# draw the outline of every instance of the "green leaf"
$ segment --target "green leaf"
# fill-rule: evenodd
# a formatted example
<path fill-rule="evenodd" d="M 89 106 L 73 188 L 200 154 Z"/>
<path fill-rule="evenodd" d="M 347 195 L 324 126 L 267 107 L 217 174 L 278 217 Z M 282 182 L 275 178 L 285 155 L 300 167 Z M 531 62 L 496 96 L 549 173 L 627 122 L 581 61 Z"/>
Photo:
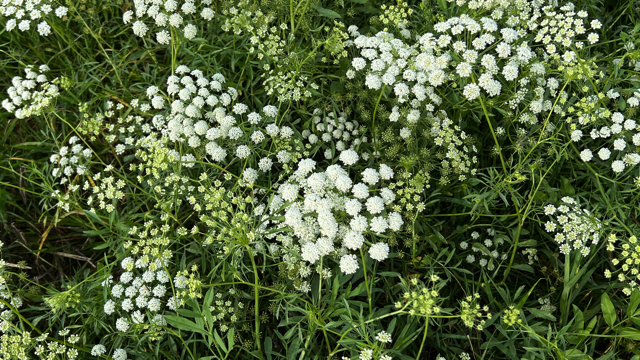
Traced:
<path fill-rule="evenodd" d="M 177 312 L 181 315 L 185 317 L 197 318 L 201 318 L 202 317 L 200 313 L 195 312 L 191 310 L 185 309 L 177 309 L 176 313 Z"/>
<path fill-rule="evenodd" d="M 574 348 L 567 350 L 563 355 L 567 358 L 565 359 L 585 360 L 590 360 L 593 358 L 580 350 Z"/>
<path fill-rule="evenodd" d="M 527 308 L 528 311 L 533 315 L 538 318 L 540 318 L 548 320 L 555 321 L 557 320 L 555 316 L 554 316 L 548 312 L 539 309 L 531 308 Z"/>
<path fill-rule="evenodd" d="M 401 278 L 401 274 L 397 272 L 380 272 L 376 274 L 378 275 L 388 277 L 396 277 Z"/>
<path fill-rule="evenodd" d="M 326 17 L 333 18 L 341 18 L 340 14 L 332 10 L 327 9 L 317 5 L 313 7 L 322 15 Z"/>
<path fill-rule="evenodd" d="M 366 290 L 366 285 L 363 281 L 363 283 L 360 283 L 354 290 L 349 293 L 348 293 L 347 297 L 349 298 L 357 296 L 365 292 Z"/>
<path fill-rule="evenodd" d="M 634 328 L 628 327 L 621 327 L 617 329 L 617 332 L 619 336 L 633 340 L 640 341 L 640 330 Z"/>
<path fill-rule="evenodd" d="M 108 229 L 103 229 L 101 230 L 93 230 L 83 231 L 83 233 L 89 236 L 95 236 L 107 234 L 110 232 Z"/>
<path fill-rule="evenodd" d="M 561 184 L 560 191 L 562 195 L 567 195 L 572 196 L 570 195 L 575 195 L 575 190 L 572 186 L 569 179 L 565 178 L 566 177 L 561 176 Z"/>
<path fill-rule="evenodd" d="M 606 293 L 603 293 L 601 299 L 601 306 L 603 313 L 604 318 L 606 322 L 610 327 L 614 326 L 616 320 L 616 316 L 615 309 L 609 297 Z"/>
<path fill-rule="evenodd" d="M 524 241 L 518 243 L 518 247 L 534 247 L 537 245 L 537 241 L 535 240 L 532 239 Z"/>
<path fill-rule="evenodd" d="M 204 329 L 200 327 L 195 323 L 185 318 L 171 315 L 165 315 L 164 317 L 169 325 L 171 325 L 181 330 L 200 333 L 204 335 L 209 335 Z"/>
<path fill-rule="evenodd" d="M 273 346 L 273 342 L 271 337 L 267 336 L 266 335 L 264 345 L 265 353 L 267 357 L 267 360 L 269 360 L 272 358 L 273 350 L 272 352 Z"/>
<path fill-rule="evenodd" d="M 92 249 L 96 250 L 101 250 L 116 244 L 117 242 L 118 241 L 113 241 L 111 242 L 107 242 L 97 246 Z"/>
<path fill-rule="evenodd" d="M 472 247 L 473 247 L 479 250 L 486 255 L 491 256 L 491 252 L 488 250 L 486 246 L 480 243 L 476 242 L 474 242 L 473 244 L 472 242 Z"/>
<path fill-rule="evenodd" d="M 228 352 L 231 352 L 232 348 L 233 350 L 234 342 L 234 334 L 235 330 L 234 328 L 230 328 L 227 334 L 227 340 Z"/>
<path fill-rule="evenodd" d="M 629 304 L 628 304 L 626 313 L 627 317 L 631 317 L 634 316 L 639 304 L 640 304 L 640 291 L 637 290 L 639 289 L 634 289 L 631 295 Z"/>
<path fill-rule="evenodd" d="M 532 273 L 535 273 L 534 269 L 529 265 L 525 264 L 514 264 L 513 266 L 512 264 L 512 269 L 515 269 L 525 271 Z"/>
<path fill-rule="evenodd" d="M 214 288 L 212 287 L 206 292 L 203 303 L 203 308 L 207 308 L 208 309 L 212 303 L 214 295 Z"/>
<path fill-rule="evenodd" d="M 626 107 L 626 102 L 624 98 L 622 97 L 620 97 L 619 104 L 618 104 L 621 111 L 624 111 Z"/>
<path fill-rule="evenodd" d="M 214 330 L 214 337 L 216 342 L 225 353 L 227 353 L 229 352 L 223 341 L 216 330 Z"/>
<path fill-rule="evenodd" d="M 102 224 L 104 224 L 104 221 L 97 216 L 94 212 L 86 211 L 88 210 L 83 210 L 84 213 L 89 217 L 95 220 L 99 223 Z"/>

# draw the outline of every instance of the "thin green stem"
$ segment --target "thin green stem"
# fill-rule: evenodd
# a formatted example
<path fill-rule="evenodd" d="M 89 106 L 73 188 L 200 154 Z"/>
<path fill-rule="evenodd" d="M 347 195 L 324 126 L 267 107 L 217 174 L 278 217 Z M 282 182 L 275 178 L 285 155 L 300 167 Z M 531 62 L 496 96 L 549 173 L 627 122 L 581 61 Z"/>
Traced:
<path fill-rule="evenodd" d="M 260 331 L 259 303 L 259 281 L 257 268 L 253 254 L 251 248 L 247 245 L 245 245 L 250 257 L 254 274 L 254 306 L 255 328 L 255 339 L 260 357 L 262 359 L 264 358 L 262 352 L 261 346 Z"/>
<path fill-rule="evenodd" d="M 424 344 L 425 344 L 428 332 L 428 325 L 429 317 L 427 316 L 425 320 L 425 327 L 423 337 L 419 351 L 416 357 L 416 360 L 420 360 L 420 356 L 423 350 Z"/>
<path fill-rule="evenodd" d="M 375 122 L 377 110 L 383 94 L 386 87 L 386 83 L 382 88 L 379 96 L 375 105 L 372 117 L 372 135 L 374 142 L 374 147 L 377 152 L 378 150 L 378 142 L 375 129 Z"/>
<path fill-rule="evenodd" d="M 362 249 L 360 249 L 360 253 L 363 266 L 365 285 L 367 292 L 368 302 L 370 314 L 374 313 L 373 312 L 371 294 L 368 282 L 368 278 L 367 273 L 365 260 L 364 255 Z"/>

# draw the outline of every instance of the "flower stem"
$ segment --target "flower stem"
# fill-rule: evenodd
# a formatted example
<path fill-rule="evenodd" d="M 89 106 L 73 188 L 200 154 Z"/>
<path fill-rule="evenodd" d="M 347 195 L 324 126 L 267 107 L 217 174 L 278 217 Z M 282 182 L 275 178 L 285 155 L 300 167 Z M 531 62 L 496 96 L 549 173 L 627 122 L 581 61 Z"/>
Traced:
<path fill-rule="evenodd" d="M 374 143 L 374 148 L 377 152 L 378 148 L 378 142 L 375 129 L 375 122 L 377 110 L 383 94 L 386 87 L 386 83 L 382 88 L 374 109 L 372 117 L 372 136 Z"/>
<path fill-rule="evenodd" d="M 362 249 L 360 249 L 360 253 L 362 261 L 364 273 L 365 285 L 367 292 L 368 302 L 370 313 L 371 315 L 373 312 L 371 295 L 369 287 L 367 274 L 365 261 L 364 256 Z"/>
<path fill-rule="evenodd" d="M 425 328 L 423 337 L 419 351 L 416 357 L 416 360 L 419 360 L 427 337 L 428 331 L 428 325 L 429 317 L 427 316 L 425 320 Z"/>
<path fill-rule="evenodd" d="M 245 245 L 249 253 L 250 258 L 254 274 L 254 306 L 255 328 L 255 339 L 258 349 L 261 360 L 263 357 L 261 346 L 260 332 L 259 303 L 259 283 L 257 267 L 255 261 L 251 248 L 247 245 Z"/>

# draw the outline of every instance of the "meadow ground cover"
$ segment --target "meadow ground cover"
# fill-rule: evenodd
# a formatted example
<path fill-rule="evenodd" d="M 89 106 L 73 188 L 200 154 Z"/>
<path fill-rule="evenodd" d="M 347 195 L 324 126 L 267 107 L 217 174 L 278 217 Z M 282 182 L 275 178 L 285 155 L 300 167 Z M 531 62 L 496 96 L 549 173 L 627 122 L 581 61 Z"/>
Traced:
<path fill-rule="evenodd" d="M 413 0 L 405 2 L 374 0 L 0 0 L 0 241 L 0 359 L 288 359 L 388 360 L 395 359 L 640 359 L 640 123 L 636 121 L 640 98 L 640 0 Z"/>

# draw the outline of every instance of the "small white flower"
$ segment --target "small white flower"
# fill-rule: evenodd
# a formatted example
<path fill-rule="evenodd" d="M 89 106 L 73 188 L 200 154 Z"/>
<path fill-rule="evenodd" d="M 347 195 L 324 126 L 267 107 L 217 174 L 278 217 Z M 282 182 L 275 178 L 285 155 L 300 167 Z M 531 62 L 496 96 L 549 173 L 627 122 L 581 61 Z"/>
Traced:
<path fill-rule="evenodd" d="M 588 149 L 584 149 L 580 154 L 581 159 L 586 162 L 589 162 L 593 157 L 592 151 Z"/>
<path fill-rule="evenodd" d="M 349 149 L 348 150 L 342 151 L 340 155 L 340 160 L 346 165 L 352 165 L 356 163 L 358 161 L 359 157 L 357 153 L 353 150 Z"/>
<path fill-rule="evenodd" d="M 362 181 L 367 184 L 371 185 L 375 185 L 379 181 L 380 177 L 378 173 L 375 169 L 368 168 L 363 171 L 362 176 Z"/>
<path fill-rule="evenodd" d="M 51 34 L 51 27 L 44 21 L 39 24 L 38 25 L 37 29 L 39 34 L 43 36 L 46 36 Z"/>
<path fill-rule="evenodd" d="M 129 10 L 130 11 L 126 11 L 123 15 L 123 20 L 124 24 L 127 24 L 131 22 L 133 18 L 133 11 Z"/>
<path fill-rule="evenodd" d="M 25 31 L 30 29 L 30 22 L 27 20 L 22 20 L 18 25 L 18 29 L 21 31 Z"/>
<path fill-rule="evenodd" d="M 571 134 L 571 140 L 574 142 L 578 142 L 581 138 L 583 134 L 581 130 L 573 130 Z"/>
<path fill-rule="evenodd" d="M 376 340 L 377 340 L 383 343 L 390 343 L 392 340 L 392 338 L 390 334 L 385 331 L 380 331 L 376 336 Z"/>
<path fill-rule="evenodd" d="M 347 275 L 353 274 L 357 271 L 359 267 L 357 259 L 355 255 L 343 255 L 340 260 L 340 268 L 343 273 Z"/>
<path fill-rule="evenodd" d="M 379 261 L 383 261 L 388 258 L 389 252 L 389 248 L 388 244 L 379 242 L 371 246 L 369 250 L 369 254 L 371 258 Z"/>
<path fill-rule="evenodd" d="M 194 39 L 197 34 L 197 30 L 196 26 L 192 24 L 188 24 L 183 28 L 185 38 L 190 39 Z"/>
<path fill-rule="evenodd" d="M 479 97 L 480 95 L 480 90 L 479 86 L 474 83 L 470 83 L 465 86 L 463 91 L 463 95 L 470 101 L 475 99 Z"/>
<path fill-rule="evenodd" d="M 377 214 L 381 213 L 384 209 L 384 202 L 382 198 L 378 196 L 373 196 L 375 197 L 370 197 L 366 202 L 367 211 L 372 214 Z"/>
<path fill-rule="evenodd" d="M 113 354 L 113 360 L 126 360 L 127 358 L 127 354 L 125 350 L 120 348 L 118 349 L 116 349 Z"/>
<path fill-rule="evenodd" d="M 129 328 L 130 325 L 123 319 L 125 318 L 119 318 L 116 322 L 116 329 L 122 332 L 126 332 Z"/>
<path fill-rule="evenodd" d="M 623 151 L 626 147 L 626 143 L 624 139 L 619 139 L 621 138 L 614 140 L 614 150 L 621 151 Z"/>
<path fill-rule="evenodd" d="M 55 13 L 57 17 L 61 18 L 67 15 L 68 9 L 67 7 L 61 6 L 56 9 Z"/>
<path fill-rule="evenodd" d="M 171 41 L 171 37 L 170 33 L 166 30 L 160 30 L 156 35 L 156 39 L 159 44 L 168 45 Z M 160 109 L 163 105 L 156 106 L 156 104 L 161 104 L 163 103 L 158 103 L 152 103 L 152 104 L 156 109 Z M 154 101 L 157 97 L 160 101 L 162 98 L 158 96 L 154 97 Z"/>
<path fill-rule="evenodd" d="M 207 7 L 202 10 L 201 15 L 204 19 L 209 21 L 212 20 L 215 14 L 215 13 L 212 9 Z"/>
<path fill-rule="evenodd" d="M 140 37 L 144 37 L 145 36 L 147 31 L 148 31 L 148 27 L 141 21 L 137 20 L 133 25 L 133 30 L 134 34 Z"/>
<path fill-rule="evenodd" d="M 351 230 L 346 233 L 346 234 L 343 239 L 343 246 L 344 246 L 349 249 L 353 250 L 357 250 L 361 248 L 364 243 L 364 239 L 363 235 L 359 232 L 357 231 Z"/>
<path fill-rule="evenodd" d="M 620 173 L 625 170 L 625 165 L 623 161 L 619 160 L 617 160 L 613 162 L 611 166 L 614 172 L 616 173 Z"/>
<path fill-rule="evenodd" d="M 598 151 L 598 156 L 599 156 L 601 160 L 607 160 L 610 158 L 611 152 L 610 150 L 606 148 L 603 148 Z"/>
<path fill-rule="evenodd" d="M 106 353 L 106 348 L 105 346 L 101 344 L 96 344 L 98 345 L 94 345 L 91 351 L 91 355 L 94 356 L 99 357 L 104 354 Z"/>

